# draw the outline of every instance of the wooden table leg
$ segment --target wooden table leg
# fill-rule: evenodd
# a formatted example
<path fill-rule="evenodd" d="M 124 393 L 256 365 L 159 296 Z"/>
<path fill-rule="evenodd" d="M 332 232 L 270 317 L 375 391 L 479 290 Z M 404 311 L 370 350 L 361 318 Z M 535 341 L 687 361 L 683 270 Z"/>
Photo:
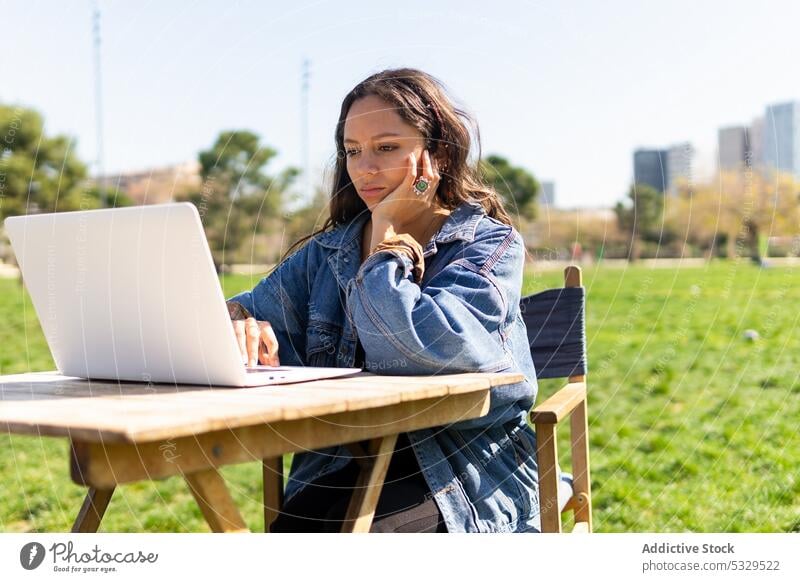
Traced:
<path fill-rule="evenodd" d="M 365 459 L 358 477 L 341 531 L 350 533 L 369 532 L 376 509 L 380 494 L 398 436 L 394 434 L 369 440 L 369 456 Z"/>
<path fill-rule="evenodd" d="M 271 524 L 277 517 L 283 506 L 284 494 L 283 484 L 284 479 L 283 462 L 283 456 L 278 456 L 262 460 L 263 488 L 264 526 L 264 531 L 268 533 Z"/>
<path fill-rule="evenodd" d="M 212 468 L 189 474 L 185 474 L 184 477 L 195 499 L 212 531 L 228 533 L 249 531 L 245 523 L 231 497 L 222 477 L 216 469 Z"/>
<path fill-rule="evenodd" d="M 85 498 L 81 508 L 72 527 L 72 533 L 96 533 L 115 489 L 116 488 L 102 489 L 90 487 Z"/>

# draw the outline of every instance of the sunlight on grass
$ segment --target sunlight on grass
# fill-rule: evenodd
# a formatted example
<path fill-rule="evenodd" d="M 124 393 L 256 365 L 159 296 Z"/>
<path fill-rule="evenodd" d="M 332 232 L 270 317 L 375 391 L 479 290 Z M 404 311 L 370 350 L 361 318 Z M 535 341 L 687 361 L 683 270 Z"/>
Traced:
<path fill-rule="evenodd" d="M 706 268 L 678 269 L 588 269 L 583 276 L 588 295 L 587 322 L 589 361 L 589 414 L 595 530 L 600 531 L 719 531 L 740 532 L 800 531 L 800 438 L 795 427 L 800 413 L 800 338 L 797 305 L 800 300 L 800 269 L 759 269 L 747 263 L 719 262 Z M 7 531 L 68 531 L 85 490 L 69 481 L 66 441 L 44 438 L 14 437 L 0 434 L 0 529 Z M 116 491 L 100 531 L 209 531 L 184 482 L 174 479 L 124 486 Z M 29 300 L 16 280 L 0 280 L 0 374 L 53 369 L 53 364 Z M 262 530 L 261 465 L 252 462 L 222 470 L 251 530 Z M 526 294 L 561 285 L 560 273 L 528 274 L 523 287 Z M 253 286 L 259 277 L 224 277 L 225 296 Z M 568 432 L 559 432 L 560 465 L 569 471 Z M 557 380 L 541 382 L 539 401 L 559 388 Z M 758 340 L 747 340 L 745 330 L 758 331 Z M 286 472 L 292 457 L 285 456 Z"/>

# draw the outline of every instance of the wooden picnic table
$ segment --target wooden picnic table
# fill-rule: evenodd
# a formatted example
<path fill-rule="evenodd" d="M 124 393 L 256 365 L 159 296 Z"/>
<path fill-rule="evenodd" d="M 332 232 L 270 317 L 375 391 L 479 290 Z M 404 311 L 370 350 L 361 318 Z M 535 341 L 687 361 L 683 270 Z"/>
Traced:
<path fill-rule="evenodd" d="M 176 475 L 184 477 L 212 532 L 249 531 L 218 470 L 221 466 L 261 460 L 263 468 L 265 532 L 277 515 L 283 502 L 283 454 L 346 444 L 360 464 L 360 473 L 341 531 L 369 532 L 386 471 L 399 433 L 438 426 L 485 415 L 489 410 L 491 388 L 521 381 L 524 376 L 514 373 L 473 373 L 437 376 L 385 376 L 363 372 L 352 376 L 285 385 L 250 388 L 212 388 L 205 386 L 148 384 L 68 378 L 53 371 L 0 377 L 0 426 L 14 434 L 68 438 L 70 442 L 70 468 L 72 481 L 88 487 L 87 495 L 73 525 L 72 532 L 96 532 L 116 486 L 137 481 L 161 479 Z"/>

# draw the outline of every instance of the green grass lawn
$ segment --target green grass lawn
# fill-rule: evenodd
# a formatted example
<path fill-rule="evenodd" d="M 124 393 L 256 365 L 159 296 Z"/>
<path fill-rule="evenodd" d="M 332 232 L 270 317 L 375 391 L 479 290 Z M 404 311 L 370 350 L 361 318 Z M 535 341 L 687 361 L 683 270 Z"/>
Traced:
<path fill-rule="evenodd" d="M 605 532 L 659 531 L 745 532 L 800 531 L 800 375 L 800 269 L 757 269 L 743 260 L 690 269 L 587 269 L 584 281 L 588 291 L 589 406 L 595 530 Z M 22 437 L 0 434 L 0 531 L 68 531 L 85 491 L 69 480 L 66 442 L 62 439 Z M 116 491 L 100 531 L 209 531 L 183 480 L 172 478 L 163 481 L 122 486 Z M 16 281 L 0 280 L 0 375 L 54 368 L 30 302 Z M 260 463 L 250 463 L 222 470 L 249 526 L 253 530 L 262 529 Z M 527 276 L 524 293 L 560 285 L 560 273 Z M 246 276 L 222 279 L 226 297 L 257 282 Z M 559 432 L 563 469 L 568 469 L 567 431 Z M 541 383 L 540 400 L 558 388 L 554 380 Z M 744 330 L 756 330 L 761 337 L 755 341 L 745 339 Z"/>

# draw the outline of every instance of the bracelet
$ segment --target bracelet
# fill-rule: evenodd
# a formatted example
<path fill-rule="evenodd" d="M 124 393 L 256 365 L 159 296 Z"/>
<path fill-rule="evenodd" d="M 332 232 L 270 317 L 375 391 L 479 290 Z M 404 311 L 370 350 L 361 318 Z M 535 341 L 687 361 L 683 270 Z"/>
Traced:
<path fill-rule="evenodd" d="M 409 258 L 413 266 L 413 276 L 414 280 L 418 285 L 422 280 L 425 266 L 422 248 L 418 241 L 407 233 L 398 234 L 386 239 L 377 245 L 370 255 L 371 256 L 380 251 L 389 250 L 403 253 Z"/>

